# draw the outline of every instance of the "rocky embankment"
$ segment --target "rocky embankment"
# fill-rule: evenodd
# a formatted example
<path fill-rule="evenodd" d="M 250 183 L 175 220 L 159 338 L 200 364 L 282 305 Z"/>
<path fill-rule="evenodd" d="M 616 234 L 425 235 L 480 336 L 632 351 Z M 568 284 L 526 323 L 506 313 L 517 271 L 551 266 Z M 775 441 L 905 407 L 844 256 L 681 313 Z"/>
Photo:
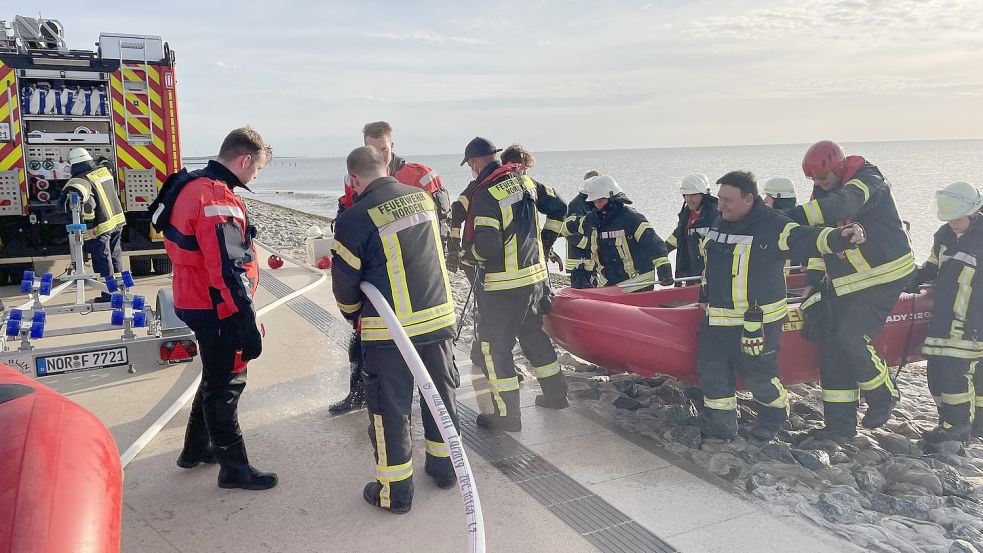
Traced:
<path fill-rule="evenodd" d="M 916 364 L 903 368 L 897 380 L 903 395 L 891 421 L 883 429 L 862 432 L 856 439 L 841 443 L 810 438 L 808 431 L 823 424 L 819 385 L 800 385 L 789 389 L 792 412 L 788 426 L 772 444 L 749 442 L 743 434 L 754 421 L 751 397 L 742 398 L 740 409 L 742 436 L 731 442 L 702 439 L 698 429 L 686 421 L 697 412 L 699 401 L 690 398 L 683 383 L 668 377 L 643 378 L 629 374 L 614 374 L 564 353 L 560 358 L 569 378 L 572 397 L 626 430 L 649 437 L 665 449 L 730 483 L 735 492 L 782 514 L 793 512 L 869 551 L 910 553 L 983 552 L 983 442 L 966 446 L 953 442 L 929 449 L 919 435 L 936 423 L 936 407 L 927 389 L 924 365 Z M 252 219 L 262 242 L 294 258 L 303 259 L 305 230 L 312 225 L 326 226 L 330 219 L 247 199 Z M 462 271 L 451 275 L 454 296 L 459 306 L 463 306 L 471 285 Z M 467 323 L 461 338 L 468 344 L 473 331 Z M 781 536 L 776 537 L 776 550 L 781 550 Z"/>

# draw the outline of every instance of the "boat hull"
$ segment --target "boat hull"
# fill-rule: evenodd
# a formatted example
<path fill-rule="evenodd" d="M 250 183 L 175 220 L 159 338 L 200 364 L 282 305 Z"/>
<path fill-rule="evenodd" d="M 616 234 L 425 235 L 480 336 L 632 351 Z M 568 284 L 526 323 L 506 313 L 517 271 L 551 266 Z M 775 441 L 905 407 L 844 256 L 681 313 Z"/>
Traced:
<path fill-rule="evenodd" d="M 120 547 L 122 472 L 118 448 L 106 427 L 93 415 L 64 396 L 4 365 L 0 365 L 0 501 L 0 551 L 15 551 L 20 553 L 62 552 L 85 553 L 116 553 Z"/>
<path fill-rule="evenodd" d="M 650 292 L 625 293 L 615 286 L 596 289 L 562 289 L 557 292 L 551 312 L 544 320 L 544 328 L 555 341 L 576 356 L 613 371 L 627 371 L 646 376 L 667 374 L 689 383 L 697 383 L 696 357 L 697 333 L 704 313 L 697 304 L 699 290 L 697 286 L 663 289 Z M 904 293 L 887 319 L 884 331 L 873 341 L 890 366 L 921 360 L 921 351 L 932 310 L 932 291 L 924 290 L 916 295 Z M 791 306 L 789 318 L 783 323 L 779 356 L 782 380 L 787 384 L 817 381 L 819 377 L 819 346 L 801 337 L 801 310 Z M 790 280 L 790 288 L 798 281 Z"/>

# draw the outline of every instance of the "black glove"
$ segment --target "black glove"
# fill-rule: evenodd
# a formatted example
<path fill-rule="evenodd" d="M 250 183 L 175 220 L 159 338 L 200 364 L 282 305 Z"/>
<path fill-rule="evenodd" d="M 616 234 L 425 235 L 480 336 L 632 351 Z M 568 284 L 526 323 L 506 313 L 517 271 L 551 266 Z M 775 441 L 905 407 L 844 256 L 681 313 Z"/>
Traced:
<path fill-rule="evenodd" d="M 460 239 L 451 237 L 447 241 L 446 267 L 449 272 L 456 273 L 460 267 L 460 252 L 461 248 L 460 243 Z"/>
<path fill-rule="evenodd" d="M 665 286 L 671 286 L 674 284 L 674 280 L 670 264 L 665 264 L 658 267 L 657 272 L 659 279 L 660 285 Z"/>
<path fill-rule="evenodd" d="M 262 337 L 257 326 L 254 314 L 250 310 L 249 314 L 239 313 L 219 321 L 219 335 L 230 348 L 241 352 L 242 361 L 248 361 L 259 357 L 262 351 Z"/>

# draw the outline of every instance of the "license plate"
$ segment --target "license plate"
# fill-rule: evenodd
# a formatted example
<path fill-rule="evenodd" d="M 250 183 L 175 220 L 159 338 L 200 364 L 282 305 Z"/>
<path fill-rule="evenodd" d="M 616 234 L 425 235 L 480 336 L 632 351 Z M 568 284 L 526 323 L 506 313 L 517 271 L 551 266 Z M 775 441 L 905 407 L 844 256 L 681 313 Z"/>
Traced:
<path fill-rule="evenodd" d="M 37 375 L 42 376 L 80 371 L 92 370 L 128 364 L 128 356 L 126 347 L 120 347 L 94 351 L 36 358 Z"/>

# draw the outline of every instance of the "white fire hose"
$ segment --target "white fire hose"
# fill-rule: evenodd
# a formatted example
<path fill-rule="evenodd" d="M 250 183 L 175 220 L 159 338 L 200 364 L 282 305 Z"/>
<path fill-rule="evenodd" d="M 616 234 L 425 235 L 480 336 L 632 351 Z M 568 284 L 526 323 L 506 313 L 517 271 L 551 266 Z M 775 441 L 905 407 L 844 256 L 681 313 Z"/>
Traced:
<path fill-rule="evenodd" d="M 421 394 L 434 417 L 443 440 L 449 447 L 451 460 L 457 477 L 464 505 L 468 531 L 468 553 L 485 553 L 485 540 L 482 511 L 473 473 L 460 437 L 456 430 L 447 409 L 435 387 L 418 353 L 388 303 L 378 289 L 371 284 L 363 281 L 360 287 L 379 313 L 413 375 Z"/>

